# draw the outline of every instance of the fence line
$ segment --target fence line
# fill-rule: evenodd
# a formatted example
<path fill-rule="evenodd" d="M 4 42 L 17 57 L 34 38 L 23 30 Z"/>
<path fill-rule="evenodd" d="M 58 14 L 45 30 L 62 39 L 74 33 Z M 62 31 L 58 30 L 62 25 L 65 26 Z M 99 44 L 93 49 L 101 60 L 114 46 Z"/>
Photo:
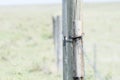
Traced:
<path fill-rule="evenodd" d="M 55 49 L 55 53 L 57 57 L 57 66 L 58 70 L 62 72 L 63 68 L 63 31 L 61 23 L 62 25 L 62 18 L 60 16 L 56 16 L 54 17 L 53 18 L 53 34 Z M 83 51 L 83 55 L 84 53 L 85 60 L 87 60 L 87 62 L 91 67 L 93 70 L 95 75 L 95 79 L 104 80 L 106 80 L 97 69 L 97 61 L 96 60 L 97 56 L 96 47 L 97 47 L 95 43 L 93 46 L 93 51 L 94 57 L 93 55 L 94 59 L 94 63 L 92 64 L 91 60 L 89 59 L 85 51 L 81 48 L 84 48 L 79 45 L 79 46 Z"/>

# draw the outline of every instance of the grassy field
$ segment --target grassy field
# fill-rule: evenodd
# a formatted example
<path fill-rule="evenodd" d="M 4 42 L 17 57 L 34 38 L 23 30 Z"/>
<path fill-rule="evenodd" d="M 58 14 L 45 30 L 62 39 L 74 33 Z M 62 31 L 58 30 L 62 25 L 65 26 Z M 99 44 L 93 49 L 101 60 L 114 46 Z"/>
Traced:
<path fill-rule="evenodd" d="M 120 47 L 119 42 L 120 44 L 120 37 L 119 39 L 120 33 L 120 11 L 119 6 L 120 8 L 120 3 L 112 3 L 106 4 L 108 3 L 105 3 L 101 4 L 91 4 L 85 5 L 84 10 L 84 28 L 85 34 L 84 41 L 84 45 L 86 53 L 91 61 L 92 59 L 93 61 L 93 55 L 94 51 L 93 47 L 95 43 L 97 48 L 96 54 L 97 52 L 97 68 L 100 73 L 107 78 L 109 78 L 107 77 L 111 78 L 112 76 L 113 80 L 119 80 L 120 78 L 119 76 L 120 72 L 120 68 L 119 70 L 120 64 Z M 93 73 L 93 70 L 88 71 L 90 70 L 87 69 L 90 67 L 86 66 L 86 72 Z M 112 80 L 111 79 L 107 79 L 110 80 Z"/>
<path fill-rule="evenodd" d="M 60 77 L 56 72 L 56 61 L 55 57 L 54 50 L 52 35 L 52 16 L 57 14 L 61 14 L 61 7 L 57 5 L 35 5 L 31 6 L 0 6 L 0 80 L 55 80 L 60 79 Z M 84 7 L 84 16 L 83 14 L 84 22 L 84 30 L 85 34 L 84 39 L 84 45 L 85 51 L 89 59 L 93 62 L 93 45 L 96 44 L 97 48 L 97 68 L 100 73 L 108 80 L 111 80 L 111 77 L 115 78 L 119 78 L 120 71 L 119 67 L 120 67 L 119 60 L 120 62 L 120 51 L 119 46 L 120 40 L 119 35 L 120 37 L 120 11 L 119 6 L 120 8 L 120 3 L 109 3 L 103 4 L 105 3 L 101 4 L 85 4 Z M 92 69 L 88 64 L 85 57 L 86 65 L 86 80 L 91 80 L 94 78 L 93 74 L 94 74 Z"/>
<path fill-rule="evenodd" d="M 10 6 L 6 7 L 1 6 L 0 9 L 0 80 L 49 80 L 55 80 L 59 77 L 56 72 L 56 62 L 54 53 L 54 49 L 52 35 L 52 20 L 51 22 L 52 15 L 54 15 L 60 13 L 59 8 L 58 6 L 54 5 L 55 6 L 49 5 L 45 5 L 47 6 L 40 5 L 42 6 Z"/>

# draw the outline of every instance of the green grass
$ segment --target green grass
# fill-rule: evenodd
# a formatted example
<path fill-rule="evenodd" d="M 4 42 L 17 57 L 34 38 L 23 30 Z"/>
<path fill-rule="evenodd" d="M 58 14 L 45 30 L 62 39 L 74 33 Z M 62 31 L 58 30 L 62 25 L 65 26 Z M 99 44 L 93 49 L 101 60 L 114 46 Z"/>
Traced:
<path fill-rule="evenodd" d="M 32 6 L 1 6 L 0 9 L 0 80 L 54 80 L 61 79 L 59 75 L 56 72 L 56 61 L 55 57 L 54 50 L 52 35 L 52 16 L 57 14 L 61 14 L 61 7 L 57 5 L 34 5 Z M 84 4 L 84 16 L 83 14 L 84 21 L 84 25 L 83 23 L 85 35 L 84 38 L 84 46 L 86 53 L 91 61 L 93 61 L 93 45 L 96 44 L 97 46 L 97 68 L 99 72 L 109 80 L 108 78 L 111 78 L 111 76 L 115 77 L 119 77 L 120 70 L 119 67 L 120 67 L 119 62 L 120 51 L 119 46 L 120 40 L 119 35 L 120 37 L 120 11 L 119 6 L 120 8 L 120 3 L 105 3 L 101 4 L 100 3 L 96 4 Z M 94 73 L 93 71 L 85 59 L 86 63 L 86 80 L 93 80 L 94 78 Z"/>
<path fill-rule="evenodd" d="M 102 3 L 104 4 L 99 3 L 97 4 L 85 4 L 84 9 L 84 29 L 85 33 L 84 42 L 84 47 L 86 48 L 86 52 L 91 61 L 92 59 L 93 61 L 93 56 L 92 58 L 93 52 L 93 47 L 95 43 L 97 46 L 97 67 L 99 71 L 102 75 L 107 77 L 108 76 L 112 76 L 114 80 L 115 76 L 120 77 L 118 76 L 120 69 L 117 67 L 120 67 L 119 63 L 120 59 L 119 60 L 120 54 L 120 49 L 119 51 L 120 44 L 119 46 L 120 41 L 120 37 L 119 39 L 120 33 L 120 21 L 119 23 L 120 17 L 120 11 L 119 6 L 120 8 L 120 3 Z M 89 67 L 87 65 L 86 68 L 88 72 Z"/>
<path fill-rule="evenodd" d="M 56 6 L 46 5 L 47 6 L 42 5 L 40 6 L 16 6 L 0 7 L 0 76 L 1 74 L 0 79 L 3 80 L 49 80 L 54 80 L 58 79 L 59 76 L 58 75 L 56 72 L 56 62 L 54 53 L 54 49 L 52 35 L 52 22 L 51 20 L 52 16 L 58 13 L 60 12 L 56 9 L 59 9 L 59 6 L 54 5 Z"/>

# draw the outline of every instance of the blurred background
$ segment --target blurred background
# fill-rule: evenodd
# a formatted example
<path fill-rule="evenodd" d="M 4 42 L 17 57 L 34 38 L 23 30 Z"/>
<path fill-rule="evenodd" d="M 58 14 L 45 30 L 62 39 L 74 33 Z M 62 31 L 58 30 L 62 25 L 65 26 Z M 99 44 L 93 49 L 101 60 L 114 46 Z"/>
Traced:
<path fill-rule="evenodd" d="M 60 74 L 58 74 L 56 63 L 56 54 L 54 49 L 53 34 L 53 30 L 52 17 L 55 15 L 61 15 L 62 11 L 62 1 L 60 0 L 31 0 L 27 1 L 23 0 L 0 0 L 0 80 L 55 80 L 62 80 L 62 78 Z M 83 12 L 84 34 L 85 32 L 84 40 L 85 62 L 85 69 L 86 73 L 85 74 L 86 80 L 119 80 L 120 78 L 119 73 L 120 75 L 120 44 L 119 46 L 120 40 L 120 0 L 84 0 L 83 7 Z"/>

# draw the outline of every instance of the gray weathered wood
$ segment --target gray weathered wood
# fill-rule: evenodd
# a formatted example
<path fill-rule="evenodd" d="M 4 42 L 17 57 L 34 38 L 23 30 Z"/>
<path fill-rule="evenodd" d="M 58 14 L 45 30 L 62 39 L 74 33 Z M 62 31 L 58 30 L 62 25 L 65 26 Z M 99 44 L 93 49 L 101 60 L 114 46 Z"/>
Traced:
<path fill-rule="evenodd" d="M 57 66 L 59 71 L 62 71 L 62 61 L 63 63 L 62 58 L 63 54 L 62 56 L 63 53 L 62 50 L 63 52 L 62 48 L 63 50 L 62 46 L 63 48 L 62 43 L 63 43 L 62 40 L 63 42 L 62 37 L 62 18 L 59 16 L 54 16 L 53 19 L 53 35 L 55 48 L 55 52 L 57 57 Z"/>
<path fill-rule="evenodd" d="M 53 36 L 54 44 L 54 48 L 55 52 L 54 50 L 56 56 L 57 66 L 57 70 L 58 68 L 58 56 L 57 52 L 58 54 L 57 45 L 57 20 L 56 16 L 53 16 L 52 21 L 53 19 Z"/>
<path fill-rule="evenodd" d="M 71 80 L 67 77 L 69 76 L 68 69 L 69 68 L 68 65 L 68 56 L 67 52 L 68 54 L 67 49 L 65 44 L 65 40 L 64 40 L 67 35 L 67 0 L 63 0 L 62 8 L 63 6 L 62 11 L 62 19 L 63 33 L 63 80 Z"/>
<path fill-rule="evenodd" d="M 62 37 L 63 37 L 62 32 L 62 20 L 61 16 L 57 16 L 57 26 L 58 30 L 56 31 L 57 33 L 57 42 L 58 46 L 57 47 L 58 51 L 57 55 L 58 53 L 58 68 L 61 72 L 62 70 L 62 66 L 63 60 L 62 62 L 63 58 L 62 60 L 63 54 L 63 45 L 62 47 L 63 42 Z"/>
<path fill-rule="evenodd" d="M 79 78 L 79 80 L 84 80 L 84 63 L 83 48 L 83 42 L 82 37 L 83 33 L 82 26 L 82 21 L 80 11 L 81 13 L 81 0 L 73 0 L 73 37 L 80 37 L 82 38 L 77 38 L 74 40 L 73 41 L 73 61 L 74 61 L 73 65 L 74 77 Z"/>
<path fill-rule="evenodd" d="M 53 27 L 53 36 L 54 46 L 55 44 L 55 39 L 56 41 L 55 36 L 56 24 L 56 17 L 54 16 L 52 17 Z"/>
<path fill-rule="evenodd" d="M 97 80 L 97 73 L 96 75 L 97 67 L 97 47 L 95 43 L 93 46 L 94 59 L 94 70 L 95 74 L 94 72 L 95 78 L 95 80 Z"/>
<path fill-rule="evenodd" d="M 66 29 L 62 32 L 64 32 L 64 37 L 67 38 L 63 41 L 65 41 L 64 49 L 63 50 L 64 56 L 63 60 L 64 59 L 63 72 L 64 76 L 63 74 L 63 79 L 66 80 L 84 80 L 84 64 L 83 49 L 83 43 L 82 36 L 83 32 L 82 27 L 82 21 L 80 12 L 81 8 L 81 0 L 63 0 L 63 28 Z M 74 39 L 72 38 L 73 36 L 74 38 Z M 79 37 L 81 38 L 78 38 Z M 73 42 L 70 42 L 71 41 Z"/>
<path fill-rule="evenodd" d="M 73 23 L 72 25 L 73 21 L 73 0 L 67 0 L 67 36 L 66 36 L 68 40 L 70 40 L 69 37 L 72 36 L 73 36 Z M 68 70 L 68 74 L 67 72 L 68 76 L 67 74 L 68 78 L 68 80 L 73 80 L 73 76 L 74 78 L 73 73 L 73 44 L 69 42 L 66 42 L 66 46 L 67 52 L 66 52 L 68 59 L 67 57 L 68 61 L 67 59 L 68 63 L 68 69 L 67 67 Z"/>

